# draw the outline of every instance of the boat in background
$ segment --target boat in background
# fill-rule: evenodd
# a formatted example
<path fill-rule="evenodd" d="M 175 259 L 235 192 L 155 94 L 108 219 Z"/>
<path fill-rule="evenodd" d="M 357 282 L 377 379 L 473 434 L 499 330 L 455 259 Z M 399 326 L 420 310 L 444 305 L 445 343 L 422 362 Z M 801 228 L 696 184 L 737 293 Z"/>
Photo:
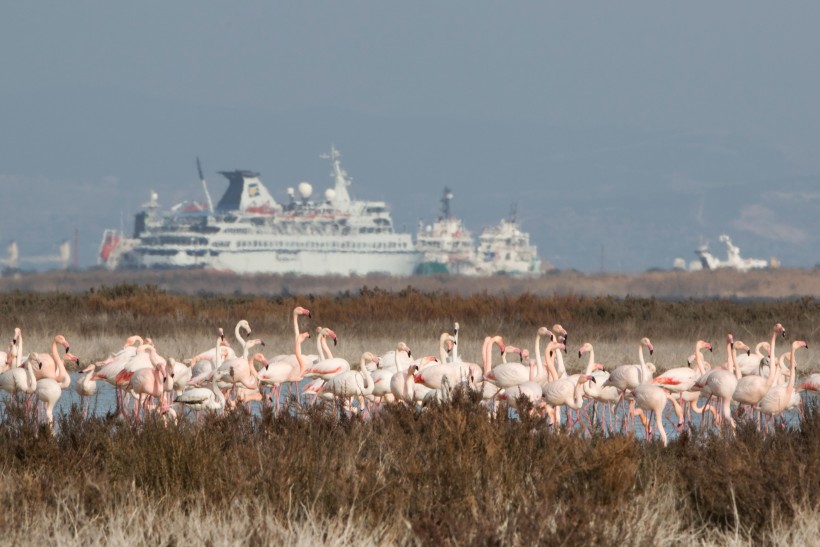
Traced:
<path fill-rule="evenodd" d="M 416 272 L 423 275 L 442 273 L 469 275 L 477 275 L 478 257 L 474 238 L 461 219 L 452 214 L 451 202 L 454 196 L 450 188 L 445 188 L 441 203 L 441 214 L 433 224 L 425 226 L 420 222 L 416 238 L 417 249 L 422 253 L 422 260 Z"/>
<path fill-rule="evenodd" d="M 110 269 L 135 268 L 206 268 L 246 274 L 257 273 L 316 275 L 365 275 L 373 273 L 400 276 L 413 274 L 422 256 L 416 249 L 410 234 L 394 232 L 391 214 L 385 202 L 353 200 L 347 191 L 352 181 L 340 164 L 341 153 L 333 147 L 330 154 L 321 156 L 331 162 L 334 187 L 327 189 L 320 198 L 314 198 L 312 184 L 301 182 L 296 190 L 288 188 L 289 203 L 281 204 L 276 201 L 255 172 L 240 170 L 219 172 L 228 180 L 228 187 L 216 206 L 212 204 L 201 169 L 200 174 L 208 203 L 185 202 L 162 212 L 156 192 L 151 191 L 150 200 L 136 216 L 133 237 L 109 230 L 104 233 L 98 261 Z"/>
<path fill-rule="evenodd" d="M 708 244 L 701 245 L 695 252 L 699 260 L 690 262 L 688 266 L 683 258 L 676 258 L 673 263 L 674 269 L 681 270 L 695 271 L 704 270 L 715 270 L 725 268 L 729 268 L 744 272 L 755 269 L 778 268 L 780 264 L 778 260 L 774 257 L 769 260 L 749 258 L 742 258 L 740 254 L 740 249 L 732 243 L 731 238 L 725 234 L 719 235 L 719 240 L 726 245 L 727 251 L 727 259 L 721 260 L 710 253 Z"/>
<path fill-rule="evenodd" d="M 529 233 L 522 231 L 517 220 L 517 206 L 513 203 L 508 217 L 502 220 L 498 225 L 486 227 L 479 236 L 478 256 L 479 260 L 479 270 L 487 275 L 501 274 L 518 276 L 537 275 L 541 273 L 541 262 L 537 253 L 537 247 L 530 244 L 530 238 Z"/>
<path fill-rule="evenodd" d="M 541 274 L 541 262 L 538 256 L 536 246 L 530 244 L 530 235 L 522 230 L 517 220 L 517 206 L 513 205 L 509 216 L 496 225 L 485 227 L 480 234 L 478 245 L 461 219 L 453 215 L 451 205 L 453 194 L 449 188 L 445 188 L 442 203 L 441 216 L 431 225 L 426 226 L 420 225 L 417 235 L 417 248 L 424 254 L 418 270 L 420 274 L 446 273 L 473 276 L 506 275 L 524 276 Z"/>

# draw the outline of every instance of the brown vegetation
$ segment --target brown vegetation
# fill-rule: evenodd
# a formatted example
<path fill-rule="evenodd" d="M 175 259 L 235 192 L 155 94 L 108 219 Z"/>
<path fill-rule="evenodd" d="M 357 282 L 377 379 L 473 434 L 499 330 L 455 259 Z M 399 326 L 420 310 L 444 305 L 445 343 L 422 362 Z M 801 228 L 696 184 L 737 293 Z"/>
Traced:
<path fill-rule="evenodd" d="M 744 429 L 733 442 L 715 436 L 700 442 L 684 435 L 667 448 L 625 437 L 588 438 L 552 434 L 531 420 L 489 419 L 483 407 L 463 395 L 450 405 L 419 413 L 402 408 L 386 408 L 372 420 L 341 418 L 316 409 L 299 419 L 285 415 L 253 417 L 239 411 L 209 418 L 202 427 L 185 421 L 167 426 L 152 420 L 137 430 L 111 419 L 83 419 L 76 412 L 59 420 L 56 437 L 40 430 L 12 404 L 0 426 L 0 465 L 2 476 L 0 527 L 10 542 L 31 543 L 49 529 L 67 543 L 125 541 L 129 543 L 172 544 L 236 541 L 258 544 L 285 541 L 293 533 L 306 533 L 314 544 L 409 543 L 434 544 L 625 544 L 646 545 L 741 541 L 799 543 L 817 527 L 811 523 L 820 499 L 820 415 L 810 409 L 800 431 L 784 430 L 766 438 Z"/>
<path fill-rule="evenodd" d="M 802 296 L 820 296 L 820 276 L 817 269 L 786 269 L 753 271 L 742 273 L 732 270 L 690 272 L 670 271 L 657 271 L 638 274 L 585 274 L 573 271 L 554 272 L 534 278 L 499 276 L 488 278 L 437 275 L 433 276 L 391 277 L 380 275 L 341 277 L 320 277 L 285 275 L 239 275 L 231 273 L 200 270 L 150 270 L 111 272 L 96 269 L 77 272 L 56 271 L 23 275 L 19 274 L 0 277 L 0 291 L 57 291 L 79 293 L 101 285 L 150 284 L 179 294 L 266 295 L 355 293 L 361 286 L 376 287 L 391 292 L 397 292 L 409 285 L 423 292 L 445 291 L 464 295 L 488 293 L 493 294 L 580 295 L 676 299 L 689 298 L 790 298 Z"/>

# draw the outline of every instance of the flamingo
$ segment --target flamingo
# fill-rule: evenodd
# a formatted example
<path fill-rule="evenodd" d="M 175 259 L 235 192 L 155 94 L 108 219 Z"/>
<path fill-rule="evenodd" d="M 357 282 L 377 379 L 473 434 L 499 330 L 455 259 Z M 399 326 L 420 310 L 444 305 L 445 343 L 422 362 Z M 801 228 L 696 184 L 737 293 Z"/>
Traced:
<path fill-rule="evenodd" d="M 66 354 L 69 350 L 69 343 L 62 334 L 56 335 L 51 344 L 51 354 L 42 352 L 37 353 L 39 365 L 34 367 L 35 375 L 37 379 L 46 378 L 58 379 L 57 361 L 59 361 L 58 344 L 65 348 Z"/>
<path fill-rule="evenodd" d="M 298 317 L 303 316 L 312 317 L 310 310 L 306 309 L 301 306 L 296 306 L 292 311 L 292 317 L 293 333 L 294 337 L 299 336 L 300 332 Z M 295 354 L 280 354 L 273 357 L 270 361 L 273 362 L 289 362 L 296 366 L 297 363 Z M 317 338 L 317 346 L 319 346 L 319 350 L 318 355 L 303 355 L 303 361 L 308 364 L 312 364 L 314 362 L 319 360 L 322 353 L 319 338 Z M 318 335 L 322 327 L 317 327 L 316 331 Z"/>
<path fill-rule="evenodd" d="M 766 378 L 756 374 L 749 374 L 738 379 L 737 385 L 732 398 L 739 403 L 749 405 L 754 413 L 756 406 L 766 394 L 770 391 L 778 377 L 778 374 L 770 372 Z M 769 347 L 770 352 L 774 351 L 776 339 L 780 333 L 785 334 L 785 330 L 779 322 L 773 327 L 772 342 L 758 344 L 757 348 L 759 348 L 764 344 Z M 758 370 L 760 362 L 763 358 L 758 361 Z M 738 366 L 738 373 L 742 372 Z"/>
<path fill-rule="evenodd" d="M 32 394 L 35 389 L 37 381 L 32 367 L 32 363 L 36 362 L 38 357 L 36 353 L 32 352 L 23 367 L 16 367 L 0 373 L 0 390 L 6 391 L 12 395 L 21 392 Z"/>
<path fill-rule="evenodd" d="M 735 373 L 735 365 L 734 361 L 736 350 L 735 346 L 737 345 L 743 348 L 749 347 L 739 341 L 736 343 L 732 334 L 727 334 L 727 362 L 721 367 L 717 367 L 702 377 L 695 383 L 695 387 L 699 387 L 703 393 L 709 396 L 718 397 L 721 401 L 722 410 L 721 415 L 730 425 L 732 430 L 735 430 L 736 424 L 733 418 L 731 417 L 730 406 L 733 394 L 737 385 L 738 379 Z"/>
<path fill-rule="evenodd" d="M 667 446 L 667 436 L 662 421 L 663 411 L 668 401 L 671 401 L 675 409 L 679 423 L 678 427 L 683 427 L 683 413 L 682 408 L 668 392 L 660 386 L 652 384 L 641 384 L 630 390 L 634 398 L 635 403 L 641 411 L 646 411 L 651 412 L 654 416 L 656 427 L 661 438 L 663 446 Z M 647 428 L 647 438 L 649 434 L 649 428 Z"/>
<path fill-rule="evenodd" d="M 280 389 L 282 384 L 289 382 L 294 385 L 298 385 L 304 375 L 304 361 L 301 351 L 301 346 L 304 340 L 311 336 L 308 332 L 298 333 L 295 339 L 295 351 L 296 363 L 292 363 L 288 360 L 282 361 L 273 361 L 265 365 L 263 369 L 259 371 L 257 378 L 261 385 L 272 386 L 272 391 L 269 400 L 275 400 L 277 410 L 279 409 L 280 401 Z"/>
<path fill-rule="evenodd" d="M 755 347 L 754 353 L 738 356 L 738 365 L 743 376 L 750 375 L 760 375 L 759 371 L 762 363 L 771 353 L 771 346 L 769 342 L 765 341 L 760 341 Z"/>
<path fill-rule="evenodd" d="M 213 362 L 216 358 L 216 352 L 223 348 L 223 354 L 226 354 L 225 359 L 232 359 L 236 357 L 236 353 L 224 337 L 224 332 L 222 328 L 218 329 L 219 338 L 216 346 L 203 351 L 191 358 L 184 361 L 185 365 L 192 366 L 201 361 Z"/>
<path fill-rule="evenodd" d="M 87 417 L 88 407 L 90 404 L 90 399 L 96 392 L 96 382 L 94 379 L 95 364 L 89 365 L 82 371 L 83 375 L 75 385 L 75 390 L 80 397 L 81 405 L 83 408 L 83 418 Z"/>
<path fill-rule="evenodd" d="M 529 370 L 529 380 L 525 382 L 506 388 L 499 394 L 499 398 L 506 401 L 515 408 L 518 409 L 519 399 L 523 396 L 534 406 L 541 400 L 543 393 L 541 385 L 537 383 L 536 379 L 537 373 L 537 361 L 534 359 L 530 359 L 528 364 Z"/>
<path fill-rule="evenodd" d="M 135 372 L 128 382 L 128 390 L 134 394 L 135 407 L 134 412 L 135 419 L 140 419 L 140 406 L 144 414 L 152 398 L 159 400 L 163 397 L 165 390 L 166 375 L 166 366 L 160 363 L 151 368 L 145 369 L 141 369 Z"/>
<path fill-rule="evenodd" d="M 322 329 L 317 343 L 319 350 L 319 360 L 311 364 L 304 363 L 304 378 L 319 378 L 327 380 L 337 375 L 351 370 L 350 364 L 347 360 L 337 357 L 333 357 L 328 346 L 327 346 L 325 337 L 330 337 L 336 345 L 337 337 L 336 333 L 329 329 Z"/>
<path fill-rule="evenodd" d="M 36 392 L 38 400 L 43 403 L 46 417 L 46 422 L 48 426 L 52 426 L 54 421 L 53 410 L 62 393 L 62 389 L 56 380 L 49 378 L 43 378 L 37 381 Z"/>
<path fill-rule="evenodd" d="M 378 358 L 370 352 L 364 352 L 361 357 L 359 371 L 350 370 L 336 375 L 327 381 L 323 387 L 324 391 L 332 393 L 339 398 L 350 400 L 354 397 L 364 397 L 373 393 L 373 381 L 367 366 L 367 362 L 377 362 Z M 353 408 L 349 404 L 347 408 Z"/>
<path fill-rule="evenodd" d="M 604 387 L 614 386 L 620 393 L 619 403 L 623 404 L 626 399 L 626 390 L 633 389 L 639 385 L 652 382 L 652 376 L 656 370 L 654 364 L 645 362 L 642 348 L 647 347 L 651 356 L 654 351 L 654 347 L 648 337 L 643 337 L 638 346 L 639 364 L 620 365 L 610 372 L 610 377 L 604 382 Z M 629 414 L 632 414 L 634 407 L 634 403 L 630 400 L 629 407 Z M 624 411 L 624 416 L 626 420 L 626 411 Z"/>
<path fill-rule="evenodd" d="M 224 375 L 229 374 L 229 371 L 221 370 L 212 375 L 212 384 L 211 388 L 191 388 L 176 396 L 174 401 L 182 405 L 195 411 L 206 410 L 220 410 L 224 408 L 226 400 L 224 395 L 218 387 L 218 383 Z"/>
<path fill-rule="evenodd" d="M 791 359 L 790 368 L 790 378 L 788 384 L 774 385 L 760 401 L 758 405 L 759 410 L 765 415 L 773 418 L 781 414 L 793 404 L 794 387 L 796 374 L 796 366 L 795 351 L 800 348 L 808 348 L 807 342 L 797 340 L 792 342 L 790 355 Z"/>
<path fill-rule="evenodd" d="M 652 380 L 652 384 L 661 386 L 668 391 L 679 393 L 691 390 L 699 378 L 705 374 L 705 370 L 702 364 L 702 356 L 701 351 L 705 349 L 712 351 L 712 345 L 708 342 L 701 340 L 697 340 L 695 348 L 695 358 L 696 368 L 686 367 L 678 367 L 669 369 L 656 377 Z"/>
<path fill-rule="evenodd" d="M 563 405 L 572 410 L 579 410 L 583 407 L 584 384 L 589 381 L 596 382 L 595 378 L 590 375 L 580 375 L 574 384 L 567 379 L 563 379 L 548 383 L 543 389 L 543 396 L 546 402 L 549 406 L 548 411 L 551 415 L 554 424 L 560 427 L 561 422 L 560 409 Z M 568 415 L 567 429 L 572 430 L 572 425 Z"/>
<path fill-rule="evenodd" d="M 239 340 L 243 347 L 243 351 L 242 356 L 224 361 L 217 370 L 222 370 L 227 371 L 231 369 L 234 371 L 230 376 L 230 380 L 225 380 L 229 383 L 235 386 L 239 384 L 249 389 L 256 389 L 258 386 L 256 379 L 257 375 L 257 370 L 251 363 L 249 359 L 251 348 L 257 345 L 264 345 L 261 339 L 253 339 L 251 340 Z"/>

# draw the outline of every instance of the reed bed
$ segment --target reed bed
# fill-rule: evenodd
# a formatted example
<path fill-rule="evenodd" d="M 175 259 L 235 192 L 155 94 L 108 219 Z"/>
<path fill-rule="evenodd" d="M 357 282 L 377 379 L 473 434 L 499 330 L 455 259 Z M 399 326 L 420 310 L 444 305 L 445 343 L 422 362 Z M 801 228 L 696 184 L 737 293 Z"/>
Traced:
<path fill-rule="evenodd" d="M 52 537 L 65 544 L 81 544 L 294 543 L 334 545 L 367 544 L 602 544 L 654 545 L 751 543 L 797 544 L 816 537 L 820 478 L 820 413 L 810 406 L 799 430 L 783 429 L 767 437 L 744 427 L 732 441 L 713 435 L 701 440 L 684 435 L 666 447 L 621 436 L 554 435 L 530 419 L 488 418 L 485 408 L 463 393 L 450 404 L 422 412 L 389 406 L 368 421 L 314 408 L 301 417 L 266 412 L 254 417 L 240 410 L 209 417 L 201 425 L 182 420 L 177 426 L 152 419 L 135 428 L 110 417 L 84 419 L 76 410 L 60 418 L 54 436 L 36 424 L 13 402 L 7 407 L 0 428 L 0 527 L 10 543 L 35 544 Z"/>

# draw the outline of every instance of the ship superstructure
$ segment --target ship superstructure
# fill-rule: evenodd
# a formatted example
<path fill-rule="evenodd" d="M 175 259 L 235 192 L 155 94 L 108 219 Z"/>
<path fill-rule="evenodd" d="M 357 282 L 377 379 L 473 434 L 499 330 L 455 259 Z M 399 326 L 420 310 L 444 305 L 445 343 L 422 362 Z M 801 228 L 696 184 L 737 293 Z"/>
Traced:
<path fill-rule="evenodd" d="M 419 267 L 419 273 L 427 274 L 434 273 L 447 273 L 469 275 L 477 274 L 477 258 L 475 242 L 471 233 L 462 220 L 452 213 L 451 202 L 454 196 L 450 188 L 445 188 L 441 203 L 441 214 L 433 224 L 426 226 L 420 223 L 416 238 L 417 249 L 423 253 L 422 261 Z"/>
<path fill-rule="evenodd" d="M 541 263 L 537 253 L 537 247 L 530 244 L 530 237 L 528 233 L 521 230 L 517 219 L 517 207 L 514 203 L 511 207 L 509 216 L 497 225 L 486 227 L 479 236 L 478 256 L 480 263 L 479 270 L 489 274 L 526 275 L 532 275 L 539 274 L 541 270 Z"/>
<path fill-rule="evenodd" d="M 351 181 L 340 162 L 341 154 L 334 147 L 324 158 L 331 161 L 334 186 L 326 190 L 320 199 L 313 198 L 313 186 L 305 182 L 299 184 L 296 191 L 288 189 L 289 203 L 279 204 L 263 184 L 258 173 L 241 170 L 220 172 L 228 181 L 228 188 L 215 207 L 193 203 L 181 204 L 166 212 L 162 212 L 156 193 L 136 217 L 133 238 L 125 238 L 115 233 L 105 234 L 100 257 L 109 268 L 128 267 L 170 267 L 209 268 L 244 273 L 291 273 L 307 275 L 365 275 L 371 273 L 394 275 L 411 275 L 421 259 L 409 234 L 394 232 L 391 214 L 385 202 L 352 200 L 348 191 Z"/>

